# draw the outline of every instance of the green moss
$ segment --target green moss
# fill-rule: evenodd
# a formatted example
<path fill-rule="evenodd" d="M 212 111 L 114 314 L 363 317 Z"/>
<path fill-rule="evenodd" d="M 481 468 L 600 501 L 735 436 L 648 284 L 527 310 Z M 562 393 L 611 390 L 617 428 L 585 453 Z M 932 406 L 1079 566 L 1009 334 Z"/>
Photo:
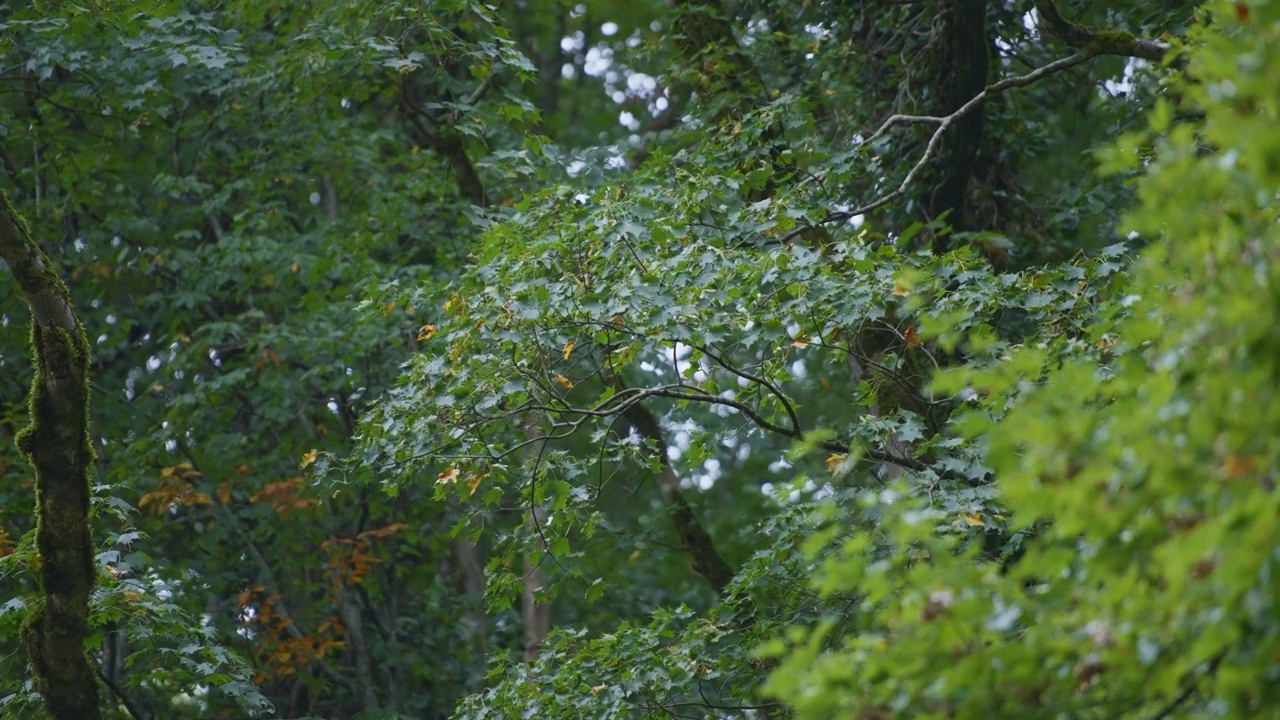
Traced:
<path fill-rule="evenodd" d="M 33 376 L 29 398 L 29 422 L 15 437 L 19 449 L 34 467 L 36 484 L 36 539 L 41 594 L 20 630 L 35 674 L 35 687 L 44 697 L 47 711 L 53 718 L 100 718 L 98 680 L 83 646 L 90 630 L 89 599 L 96 581 L 89 523 L 90 470 L 94 454 L 88 433 L 89 401 L 88 370 L 91 350 L 83 327 L 71 312 L 69 328 L 63 315 L 43 324 L 33 315 L 32 330 Z M 70 292 L 49 260 L 31 238 L 29 228 L 0 191 L 0 206 L 18 230 L 18 245 L 5 247 L 9 268 L 27 298 L 57 298 L 70 309 Z"/>
<path fill-rule="evenodd" d="M 1113 30 L 1090 29 L 1086 31 L 1090 38 L 1084 45 L 1085 49 L 1105 54 L 1114 54 L 1125 55 L 1130 54 L 1130 50 L 1138 41 L 1136 36 L 1127 31 Z"/>

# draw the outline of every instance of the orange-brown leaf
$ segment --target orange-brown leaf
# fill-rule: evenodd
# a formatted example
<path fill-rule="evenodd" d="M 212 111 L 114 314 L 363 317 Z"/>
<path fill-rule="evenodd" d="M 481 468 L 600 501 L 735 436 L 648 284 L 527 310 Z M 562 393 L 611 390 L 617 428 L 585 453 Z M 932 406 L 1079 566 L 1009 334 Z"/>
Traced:
<path fill-rule="evenodd" d="M 904 336 L 907 349 L 913 349 L 918 347 L 922 344 L 917 332 L 915 325 L 909 325 L 904 332 Z"/>

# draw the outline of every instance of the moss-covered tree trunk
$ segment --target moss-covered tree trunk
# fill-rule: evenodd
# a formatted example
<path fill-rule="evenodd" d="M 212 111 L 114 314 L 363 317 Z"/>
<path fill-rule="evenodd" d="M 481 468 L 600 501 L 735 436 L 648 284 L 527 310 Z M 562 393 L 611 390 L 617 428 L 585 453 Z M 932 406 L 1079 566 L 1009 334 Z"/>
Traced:
<path fill-rule="evenodd" d="M 30 396 L 30 424 L 17 436 L 18 447 L 34 466 L 37 498 L 37 545 L 42 595 L 24 626 L 24 635 L 39 692 L 43 695 L 47 711 L 56 720 L 95 720 L 101 717 L 97 678 L 84 649 L 89 630 L 88 605 L 95 578 L 89 522 L 89 475 L 93 454 L 88 435 L 88 380 L 89 347 L 83 328 L 74 314 L 68 289 L 33 239 L 24 220 L 15 212 L 7 197 L 0 191 L 0 253 L 31 311 L 34 375 Z"/>

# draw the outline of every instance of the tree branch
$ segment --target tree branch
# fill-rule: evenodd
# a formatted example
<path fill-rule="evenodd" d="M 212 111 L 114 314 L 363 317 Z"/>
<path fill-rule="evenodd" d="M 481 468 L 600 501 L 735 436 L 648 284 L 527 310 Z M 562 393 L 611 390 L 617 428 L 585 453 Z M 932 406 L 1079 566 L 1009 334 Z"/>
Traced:
<path fill-rule="evenodd" d="M 781 242 L 789 242 L 815 227 L 843 221 L 860 215 L 864 215 L 887 205 L 903 196 L 938 152 L 946 131 L 958 121 L 993 97 L 1009 89 L 1030 85 L 1044 78 L 1088 61 L 1102 53 L 1092 49 L 1084 49 L 1072 55 L 1052 62 L 1023 75 L 1006 78 L 988 86 L 980 93 L 948 115 L 943 116 L 895 114 L 889 117 L 862 145 L 869 145 L 897 125 L 918 124 L 933 124 L 937 126 L 928 143 L 924 152 L 896 189 L 866 204 L 852 210 L 830 213 L 815 224 L 798 226 L 782 237 Z"/>
<path fill-rule="evenodd" d="M 1090 51 L 1096 54 L 1138 58 L 1159 64 L 1163 62 L 1171 46 L 1162 41 L 1140 38 L 1128 32 L 1083 26 L 1069 21 L 1063 17 L 1053 0 L 1034 0 L 1035 9 L 1048 32 L 1073 47 Z M 1174 61 L 1175 66 L 1181 68 L 1185 66 L 1185 59 L 1179 58 Z"/>
<path fill-rule="evenodd" d="M 1152 720 L 1162 720 L 1171 716 L 1185 703 L 1198 692 L 1199 681 L 1211 676 L 1215 673 L 1228 654 L 1228 650 L 1224 649 L 1215 656 L 1211 658 L 1198 678 L 1192 679 L 1178 696 L 1172 700 L 1169 704 L 1152 717 Z"/>
<path fill-rule="evenodd" d="M 481 207 L 486 206 L 486 197 L 483 185 L 463 145 L 463 138 L 452 128 L 435 129 L 428 124 L 425 112 L 410 99 L 406 80 L 402 80 L 399 99 L 409 119 L 427 144 L 448 162 L 456 174 L 460 195 L 472 204 Z M 482 84 L 478 91 L 486 87 Z"/>

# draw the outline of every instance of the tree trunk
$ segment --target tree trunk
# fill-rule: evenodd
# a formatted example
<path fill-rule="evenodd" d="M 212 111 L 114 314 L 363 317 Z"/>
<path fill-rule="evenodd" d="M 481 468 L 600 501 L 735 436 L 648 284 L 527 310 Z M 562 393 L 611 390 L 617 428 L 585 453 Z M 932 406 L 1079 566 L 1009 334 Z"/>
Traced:
<path fill-rule="evenodd" d="M 15 212 L 7 197 L 0 191 L 0 252 L 31 311 L 34 376 L 29 397 L 29 424 L 17 437 L 18 447 L 33 465 L 36 484 L 37 545 L 41 595 L 22 628 L 36 682 L 50 716 L 57 720 L 96 720 L 101 717 L 97 676 L 86 654 L 85 643 L 89 633 L 88 604 L 96 580 L 89 521 L 90 469 L 94 456 L 88 434 L 88 369 L 90 350 L 83 328 L 74 314 L 68 289 L 32 237 L 24 220 Z"/>

